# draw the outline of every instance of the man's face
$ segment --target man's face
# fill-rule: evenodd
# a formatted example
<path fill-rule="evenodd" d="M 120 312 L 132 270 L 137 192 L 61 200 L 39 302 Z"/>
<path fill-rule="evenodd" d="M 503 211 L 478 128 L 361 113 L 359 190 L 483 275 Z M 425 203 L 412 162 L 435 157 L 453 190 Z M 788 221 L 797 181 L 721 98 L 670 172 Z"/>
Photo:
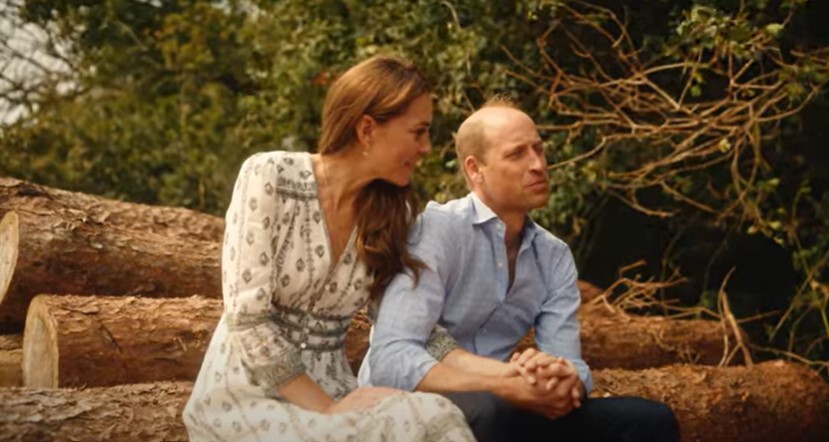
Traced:
<path fill-rule="evenodd" d="M 543 206 L 547 203 L 549 192 L 546 159 L 543 150 L 542 141 L 533 120 L 524 113 L 514 109 L 500 109 L 501 113 L 486 129 L 487 146 L 483 155 L 483 162 L 478 164 L 481 177 L 480 188 L 492 210 L 524 212 Z"/>

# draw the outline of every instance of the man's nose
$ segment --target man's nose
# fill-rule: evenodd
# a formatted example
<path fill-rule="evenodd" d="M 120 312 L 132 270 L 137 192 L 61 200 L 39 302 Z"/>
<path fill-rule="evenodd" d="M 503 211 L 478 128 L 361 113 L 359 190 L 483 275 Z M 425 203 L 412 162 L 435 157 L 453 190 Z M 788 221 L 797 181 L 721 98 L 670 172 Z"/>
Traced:
<path fill-rule="evenodd" d="M 418 152 L 423 155 L 425 155 L 429 153 L 431 149 L 431 140 L 427 140 L 423 143 L 422 143 Z"/>
<path fill-rule="evenodd" d="M 546 170 L 546 158 L 543 152 L 539 152 L 534 150 L 533 153 L 531 163 L 531 170 L 536 171 L 542 172 Z"/>

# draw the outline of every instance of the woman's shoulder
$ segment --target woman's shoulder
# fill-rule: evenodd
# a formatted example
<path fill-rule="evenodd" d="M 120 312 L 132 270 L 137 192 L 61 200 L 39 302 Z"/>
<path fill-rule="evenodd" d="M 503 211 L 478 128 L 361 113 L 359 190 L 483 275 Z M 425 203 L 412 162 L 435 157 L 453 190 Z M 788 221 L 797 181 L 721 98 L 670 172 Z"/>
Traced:
<path fill-rule="evenodd" d="M 316 184 L 313 174 L 313 169 L 309 152 L 300 152 L 275 150 L 255 153 L 246 159 L 242 167 L 243 173 L 247 171 L 267 182 L 278 193 L 293 197 L 306 198 L 316 197 Z"/>

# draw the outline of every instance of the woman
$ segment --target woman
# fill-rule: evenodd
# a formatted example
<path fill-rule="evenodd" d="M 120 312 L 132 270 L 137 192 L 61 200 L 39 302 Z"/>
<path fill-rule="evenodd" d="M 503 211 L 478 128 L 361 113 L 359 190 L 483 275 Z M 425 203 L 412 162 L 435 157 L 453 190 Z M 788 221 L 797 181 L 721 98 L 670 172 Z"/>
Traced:
<path fill-rule="evenodd" d="M 344 334 L 354 313 L 372 297 L 376 298 L 391 278 L 401 270 L 417 271 L 421 264 L 408 254 L 405 237 L 414 217 L 415 200 L 407 182 L 417 160 L 429 150 L 429 130 L 432 114 L 431 98 L 424 79 L 412 65 L 398 59 L 378 55 L 351 68 L 331 85 L 324 104 L 319 154 L 274 151 L 252 155 L 241 168 L 226 217 L 226 230 L 222 256 L 224 313 L 216 329 L 191 396 L 183 415 L 191 440 L 327 441 L 331 440 L 474 441 L 461 412 L 442 396 L 380 388 L 357 388 L 343 349 Z"/>

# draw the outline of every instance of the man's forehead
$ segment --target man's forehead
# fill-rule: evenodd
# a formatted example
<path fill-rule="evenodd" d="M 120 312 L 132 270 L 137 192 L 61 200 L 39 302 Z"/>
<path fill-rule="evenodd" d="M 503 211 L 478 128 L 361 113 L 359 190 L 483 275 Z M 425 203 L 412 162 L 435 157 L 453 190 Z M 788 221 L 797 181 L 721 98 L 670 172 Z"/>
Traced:
<path fill-rule="evenodd" d="M 485 108 L 480 111 L 488 111 L 482 115 L 481 122 L 486 138 L 499 144 L 515 145 L 516 144 L 532 144 L 540 140 L 536 126 L 532 119 L 522 111 L 510 108 Z"/>
<path fill-rule="evenodd" d="M 471 115 L 467 121 L 478 123 L 482 123 L 489 127 L 511 124 L 519 120 L 523 120 L 532 122 L 532 119 L 525 113 L 517 109 L 501 106 L 493 106 L 480 109 Z"/>

